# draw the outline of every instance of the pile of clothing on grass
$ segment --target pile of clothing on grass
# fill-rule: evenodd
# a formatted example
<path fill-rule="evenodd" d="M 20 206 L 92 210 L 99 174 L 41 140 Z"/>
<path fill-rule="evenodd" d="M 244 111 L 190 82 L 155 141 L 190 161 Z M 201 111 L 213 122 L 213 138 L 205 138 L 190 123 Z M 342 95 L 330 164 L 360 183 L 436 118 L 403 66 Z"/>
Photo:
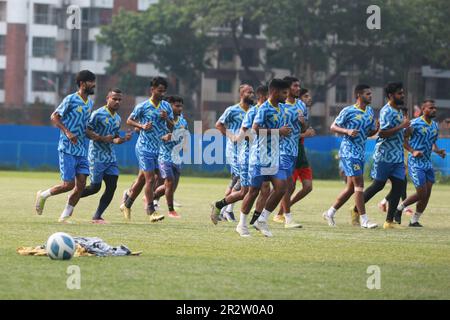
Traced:
<path fill-rule="evenodd" d="M 73 257 L 90 256 L 104 257 L 113 256 L 136 256 L 141 255 L 142 251 L 133 252 L 126 246 L 122 245 L 115 247 L 111 246 L 101 239 L 96 237 L 73 237 L 76 245 L 76 250 Z M 45 244 L 40 246 L 32 247 L 21 247 L 17 249 L 17 253 L 24 256 L 46 256 L 47 252 L 45 248 Z"/>

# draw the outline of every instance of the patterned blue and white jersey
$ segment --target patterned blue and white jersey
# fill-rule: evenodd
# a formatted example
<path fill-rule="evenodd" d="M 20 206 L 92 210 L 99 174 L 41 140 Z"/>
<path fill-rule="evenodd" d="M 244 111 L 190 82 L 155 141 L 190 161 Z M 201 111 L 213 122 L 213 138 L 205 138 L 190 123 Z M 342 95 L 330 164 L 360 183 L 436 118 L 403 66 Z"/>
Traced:
<path fill-rule="evenodd" d="M 77 93 L 73 93 L 65 98 L 60 105 L 56 108 L 55 112 L 60 115 L 62 123 L 71 133 L 77 136 L 78 142 L 74 145 L 61 130 L 59 141 L 58 150 L 65 153 L 76 156 L 81 156 L 86 157 L 87 153 L 86 142 L 87 144 L 86 129 L 93 107 L 93 102 L 90 98 L 86 101 Z"/>
<path fill-rule="evenodd" d="M 403 149 L 404 139 L 404 130 L 399 130 L 393 135 L 387 138 L 378 137 L 374 153 L 374 160 L 377 162 L 396 163 L 400 163 L 404 162 L 404 153 Z M 398 126 L 402 123 L 404 118 L 402 112 L 394 108 L 389 103 L 381 109 L 380 116 L 380 130 L 387 130 Z"/>
<path fill-rule="evenodd" d="M 308 120 L 309 122 L 309 114 L 308 109 L 306 105 L 302 100 L 299 99 L 297 100 L 302 112 L 303 116 L 307 122 Z"/>
<path fill-rule="evenodd" d="M 169 132 L 166 121 L 162 119 L 160 115 L 162 111 L 166 111 L 170 119 L 173 119 L 173 111 L 171 105 L 165 101 L 161 101 L 156 107 L 150 99 L 149 99 L 144 102 L 137 105 L 134 109 L 130 116 L 133 120 L 138 122 L 141 124 L 152 123 L 152 127 L 149 131 L 140 130 L 139 137 L 137 141 L 136 148 L 137 150 L 141 150 L 153 154 L 158 155 L 162 142 L 161 138 Z"/>
<path fill-rule="evenodd" d="M 258 105 L 257 105 L 250 108 L 245 116 L 243 121 L 242 124 L 242 128 L 248 129 L 247 130 L 247 134 L 250 134 L 250 130 L 252 129 L 253 124 L 257 111 L 260 106 Z M 249 161 L 250 148 L 250 144 L 247 140 L 242 141 L 240 145 L 239 146 L 239 164 L 248 165 Z"/>
<path fill-rule="evenodd" d="M 181 151 L 182 144 L 184 140 L 185 136 L 188 132 L 188 124 L 185 118 L 181 114 L 174 124 L 172 139 L 170 142 L 163 142 L 160 148 L 158 162 L 169 162 L 177 164 L 181 164 L 181 158 L 178 151 Z"/>
<path fill-rule="evenodd" d="M 224 124 L 227 129 L 234 135 L 238 135 L 244 118 L 247 112 L 239 105 L 241 104 L 237 104 L 227 108 L 221 116 L 218 121 L 223 124 Z M 229 137 L 227 137 L 226 148 L 226 156 L 228 164 L 236 164 L 238 161 L 238 147 L 237 143 L 232 142 Z"/>
<path fill-rule="evenodd" d="M 408 156 L 408 164 L 417 168 L 424 169 L 432 169 L 431 153 L 432 155 L 433 146 L 436 142 L 438 138 L 439 134 L 439 129 L 438 125 L 435 121 L 431 121 L 431 123 L 427 123 L 423 117 L 419 117 L 411 121 L 411 127 L 412 133 L 409 142 L 410 146 L 415 150 L 423 152 L 423 157 L 413 157 L 411 153 Z"/>
<path fill-rule="evenodd" d="M 283 138 L 283 142 L 281 146 L 281 155 L 285 155 L 294 157 L 298 157 L 298 146 L 300 138 L 302 127 L 300 120 L 300 117 L 304 117 L 304 111 L 303 107 L 304 105 L 301 100 L 296 99 L 295 103 L 291 104 L 287 102 L 284 105 L 283 103 L 285 116 L 284 115 L 285 122 L 284 124 L 292 129 L 291 134 L 288 136 Z"/>
<path fill-rule="evenodd" d="M 114 137 L 118 136 L 121 124 L 121 117 L 116 113 L 112 114 L 106 106 L 105 106 L 93 112 L 88 123 L 88 128 L 101 136 L 106 136 L 111 135 Z M 116 162 L 117 161 L 113 143 L 109 143 L 91 140 L 89 146 L 89 153 L 88 157 L 91 164 L 95 162 L 106 163 Z"/>
<path fill-rule="evenodd" d="M 344 136 L 340 146 L 339 155 L 340 158 L 350 158 L 364 160 L 365 156 L 365 147 L 366 141 L 369 136 L 370 132 L 376 130 L 376 123 L 372 107 L 368 106 L 364 110 L 354 105 L 343 108 L 334 123 L 341 128 L 358 130 L 358 135 L 355 137 L 351 137 L 347 135 Z"/>
<path fill-rule="evenodd" d="M 285 121 L 284 105 L 273 106 L 268 99 L 267 101 L 258 108 L 253 123 L 259 125 L 260 131 L 250 148 L 250 158 L 249 163 L 250 167 L 271 167 L 279 164 L 280 152 L 284 139 L 280 136 L 278 141 L 264 131 L 264 129 L 280 129 L 284 125 Z"/>

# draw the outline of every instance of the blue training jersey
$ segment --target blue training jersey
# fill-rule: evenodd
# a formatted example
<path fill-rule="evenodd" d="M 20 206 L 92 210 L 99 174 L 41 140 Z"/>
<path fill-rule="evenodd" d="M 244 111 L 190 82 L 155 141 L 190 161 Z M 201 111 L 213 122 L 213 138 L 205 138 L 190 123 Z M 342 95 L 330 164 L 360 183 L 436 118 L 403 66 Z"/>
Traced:
<path fill-rule="evenodd" d="M 112 114 L 106 106 L 105 106 L 93 112 L 88 123 L 88 128 L 101 136 L 106 136 L 111 135 L 115 137 L 119 136 L 119 132 L 121 124 L 121 117 L 116 113 Z M 91 164 L 95 162 L 107 163 L 116 162 L 116 155 L 114 150 L 113 143 L 109 143 L 91 140 L 89 146 L 89 155 L 88 157 Z"/>
<path fill-rule="evenodd" d="M 283 103 L 285 115 L 284 117 L 285 121 L 284 125 L 289 127 L 293 130 L 289 136 L 283 138 L 283 142 L 281 146 L 281 155 L 285 155 L 294 157 L 298 157 L 298 146 L 302 129 L 302 125 L 300 121 L 300 117 L 304 117 L 303 101 L 296 99 L 293 104 L 286 102 L 284 105 Z"/>
<path fill-rule="evenodd" d="M 168 142 L 163 142 L 160 148 L 159 155 L 159 162 L 169 162 L 177 164 L 181 164 L 181 158 L 178 152 L 182 150 L 174 147 L 179 146 L 181 147 L 185 136 L 188 132 L 188 124 L 185 118 L 181 114 L 175 122 L 172 136 L 172 140 Z"/>
<path fill-rule="evenodd" d="M 224 124 L 227 129 L 234 135 L 238 135 L 244 118 L 247 112 L 239 105 L 241 104 L 237 104 L 227 108 L 221 116 L 218 121 L 223 124 Z M 237 164 L 238 158 L 238 148 L 237 143 L 232 142 L 227 136 L 226 149 L 226 156 L 228 164 Z"/>
<path fill-rule="evenodd" d="M 297 101 L 301 110 L 306 121 L 309 121 L 309 114 L 308 109 L 306 105 L 302 100 L 298 99 Z"/>
<path fill-rule="evenodd" d="M 339 155 L 340 158 L 352 158 L 362 160 L 365 158 L 365 144 L 370 132 L 376 130 L 376 125 L 373 108 L 367 105 L 365 110 L 353 105 L 343 109 L 335 120 L 335 124 L 341 128 L 358 130 L 358 135 L 354 138 L 347 135 L 344 136 L 340 146 Z"/>
<path fill-rule="evenodd" d="M 423 157 L 413 157 L 411 153 L 408 156 L 408 162 L 409 166 L 411 166 L 422 169 L 432 169 L 431 153 L 432 155 L 433 146 L 436 142 L 438 138 L 439 134 L 439 129 L 438 125 L 435 121 L 431 121 L 431 123 L 426 122 L 426 121 L 422 116 L 411 121 L 411 127 L 412 133 L 409 142 L 410 146 L 415 150 L 423 152 Z"/>
<path fill-rule="evenodd" d="M 258 108 L 257 109 L 253 124 L 257 124 L 259 126 L 260 130 L 250 148 L 250 158 L 249 163 L 250 167 L 273 167 L 279 165 L 281 144 L 283 143 L 283 139 L 279 135 L 277 140 L 265 131 L 264 133 L 264 129 L 280 129 L 285 123 L 284 105 L 273 106 L 268 99 L 267 101 Z"/>
<path fill-rule="evenodd" d="M 246 130 L 247 134 L 251 134 L 252 127 L 257 111 L 260 106 L 261 105 L 255 105 L 257 106 L 252 106 L 248 111 L 243 120 L 242 124 L 242 128 L 248 129 Z M 250 142 L 246 139 L 242 141 L 241 142 L 239 146 L 239 164 L 248 165 L 249 163 L 250 146 Z"/>
<path fill-rule="evenodd" d="M 404 139 L 404 130 L 399 130 L 393 135 L 387 138 L 378 137 L 374 153 L 374 158 L 375 162 L 398 163 L 404 162 L 404 153 L 403 149 Z M 384 130 L 391 129 L 398 126 L 402 123 L 404 118 L 402 112 L 394 108 L 389 103 L 381 109 L 380 116 L 380 130 Z"/>
<path fill-rule="evenodd" d="M 138 122 L 141 124 L 152 123 L 152 127 L 149 131 L 140 130 L 139 136 L 135 149 L 145 151 L 151 154 L 158 155 L 162 142 L 161 137 L 170 132 L 169 131 L 166 121 L 162 119 L 160 115 L 162 111 L 166 111 L 170 119 L 173 119 L 173 111 L 171 105 L 165 101 L 161 101 L 156 107 L 150 99 L 137 105 L 134 109 L 130 116 L 133 120 Z"/>
<path fill-rule="evenodd" d="M 86 142 L 87 142 L 86 131 L 87 126 L 93 107 L 93 101 L 88 98 L 86 102 L 77 92 L 72 94 L 68 95 L 56 109 L 55 112 L 60 115 L 62 123 L 71 133 L 77 136 L 77 144 L 73 144 L 61 130 L 60 134 L 58 151 L 73 155 L 86 157 L 87 153 Z"/>

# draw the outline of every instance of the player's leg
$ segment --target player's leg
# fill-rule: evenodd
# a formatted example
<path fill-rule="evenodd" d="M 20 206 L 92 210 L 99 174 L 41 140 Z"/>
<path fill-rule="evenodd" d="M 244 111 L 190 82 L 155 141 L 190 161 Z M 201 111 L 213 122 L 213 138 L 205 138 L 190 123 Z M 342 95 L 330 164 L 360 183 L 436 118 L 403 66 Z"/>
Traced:
<path fill-rule="evenodd" d="M 228 221 L 236 221 L 234 215 L 234 206 L 235 202 L 230 202 L 226 207 L 222 208 L 221 212 L 221 216 Z M 231 192 L 226 196 L 230 196 L 233 192 L 240 192 L 242 187 L 241 188 L 240 173 L 240 169 L 234 169 L 234 177 L 233 185 L 231 189 Z"/>
<path fill-rule="evenodd" d="M 295 190 L 295 183 L 291 175 L 290 174 L 286 180 L 286 192 L 283 196 L 281 203 L 282 209 L 283 207 L 285 222 L 285 228 L 289 229 L 296 228 L 302 228 L 302 225 L 294 221 L 291 211 L 291 197 L 293 193 Z"/>
<path fill-rule="evenodd" d="M 144 190 L 145 196 L 148 202 L 147 203 L 146 211 L 148 216 L 149 216 L 150 222 L 157 222 L 163 220 L 164 216 L 157 213 L 154 207 L 153 200 L 154 186 L 156 181 L 155 176 L 155 170 L 157 167 L 157 159 L 151 159 L 153 163 L 149 168 L 149 171 L 144 171 L 145 183 Z"/>
<path fill-rule="evenodd" d="M 174 218 L 181 218 L 176 212 L 174 208 L 174 199 L 175 177 L 176 173 L 175 172 L 176 168 L 174 168 L 173 164 L 168 162 L 160 163 L 160 174 L 164 181 L 164 192 L 169 212 L 167 216 Z"/>
<path fill-rule="evenodd" d="M 433 185 L 435 182 L 434 169 L 429 169 L 427 170 L 421 170 L 423 173 L 425 182 L 422 185 L 421 189 L 421 193 L 418 192 L 419 198 L 416 207 L 416 211 L 412 217 L 409 226 L 412 227 L 423 227 L 419 222 L 419 220 L 426 208 L 430 199 Z M 418 190 L 418 188 L 415 189 Z"/>
<path fill-rule="evenodd" d="M 271 193 L 270 182 L 268 181 L 264 181 L 261 186 L 259 194 L 256 201 L 255 210 L 253 214 L 252 218 L 250 222 L 250 226 L 254 224 L 261 214 L 264 208 L 266 202 Z"/>
<path fill-rule="evenodd" d="M 60 174 L 62 182 L 61 183 L 43 191 L 38 191 L 36 195 L 35 209 L 37 214 L 41 215 L 43 212 L 46 200 L 50 197 L 53 196 L 71 191 L 75 186 L 75 177 L 76 173 L 75 169 L 76 165 L 76 160 L 74 156 L 67 154 L 63 152 L 59 152 L 59 160 Z"/>
<path fill-rule="evenodd" d="M 291 206 L 292 206 L 303 199 L 304 198 L 313 191 L 313 184 L 312 180 L 303 180 L 301 181 L 302 185 L 302 189 L 297 193 L 295 195 L 291 200 Z"/>
<path fill-rule="evenodd" d="M 74 208 L 77 204 L 86 185 L 87 174 L 77 174 L 75 178 L 75 186 L 70 195 L 69 196 L 68 201 L 58 221 L 63 223 L 68 222 L 68 219 L 72 216 L 74 209 Z"/>
<path fill-rule="evenodd" d="M 97 193 L 100 191 L 102 182 L 104 175 L 104 174 L 108 167 L 106 164 L 98 162 L 94 162 L 90 167 L 90 181 L 91 181 L 90 185 L 86 187 L 81 196 L 81 198 L 87 197 Z"/>
<path fill-rule="evenodd" d="M 372 229 L 378 227 L 377 224 L 370 221 L 366 212 L 365 204 L 364 199 L 364 179 L 363 175 L 357 175 L 359 176 L 349 177 L 351 178 L 354 186 L 355 198 L 355 203 L 359 213 L 360 223 L 361 227 L 368 229 Z"/>
<path fill-rule="evenodd" d="M 139 194 L 143 188 L 145 184 L 145 178 L 142 170 L 139 170 L 137 178 L 134 180 L 129 188 L 123 191 L 121 202 L 121 208 L 122 212 L 125 205 L 125 204 L 130 197 L 130 190 L 134 188 L 138 190 L 139 190 Z M 133 204 L 135 199 L 132 199 L 132 204 Z"/>
<path fill-rule="evenodd" d="M 355 167 L 355 160 L 351 158 L 340 158 L 340 168 L 343 170 L 346 177 L 346 188 L 340 193 L 335 202 L 329 209 L 322 214 L 322 216 L 328 223 L 328 225 L 334 227 L 336 224 L 334 219 L 337 211 L 347 202 L 349 198 L 353 195 L 355 187 L 351 178 L 351 177 L 356 176 L 362 175 L 362 170 L 361 166 Z"/>
<path fill-rule="evenodd" d="M 248 164 L 241 164 L 239 168 L 239 174 L 240 172 L 239 181 L 235 186 L 234 191 L 229 195 L 220 201 L 215 204 L 217 208 L 221 209 L 226 206 L 228 206 L 237 202 L 243 200 L 248 191 L 250 186 L 250 182 L 249 169 Z M 225 211 L 225 216 L 228 221 L 235 222 L 234 214 L 228 210 Z M 239 189 L 238 187 L 239 184 Z"/>
<path fill-rule="evenodd" d="M 225 197 L 221 200 L 215 201 L 211 203 L 211 212 L 210 217 L 213 223 L 216 224 L 223 219 L 227 219 L 224 217 L 222 217 L 226 210 L 233 209 L 232 207 L 228 207 L 234 203 L 227 203 L 226 198 L 226 197 L 230 196 L 235 189 L 239 182 L 239 177 L 234 174 L 232 174 L 230 184 L 229 184 L 225 193 Z M 231 172 L 234 172 L 233 168 Z M 238 189 L 240 190 L 240 186 Z"/>
<path fill-rule="evenodd" d="M 353 194 L 355 189 L 354 185 L 353 184 L 353 180 L 348 177 L 347 177 L 346 181 L 346 186 L 343 191 L 339 194 L 333 205 L 326 211 L 322 214 L 323 218 L 328 222 L 328 225 L 334 227 L 336 224 L 334 219 L 335 219 L 336 212 L 348 201 Z"/>
<path fill-rule="evenodd" d="M 248 215 L 260 191 L 263 180 L 263 176 L 257 176 L 255 177 L 250 177 L 250 184 L 249 189 L 244 198 L 241 207 L 240 217 L 239 222 L 236 228 L 236 232 L 238 232 L 241 237 L 249 237 L 250 235 L 247 224 Z"/>
<path fill-rule="evenodd" d="M 120 207 L 125 219 L 130 221 L 131 217 L 131 210 L 132 206 L 144 187 L 145 187 L 146 181 L 145 172 L 151 172 L 153 173 L 155 169 L 154 158 L 150 156 L 146 153 L 140 150 L 136 149 L 136 156 L 138 160 L 139 168 L 140 171 L 136 180 L 125 194 L 124 197 L 124 203 Z"/>
<path fill-rule="evenodd" d="M 158 210 L 159 208 L 159 203 L 160 199 L 165 193 L 165 188 L 164 188 L 164 192 L 161 196 L 157 197 L 156 196 L 156 190 L 161 187 L 163 187 L 165 186 L 165 179 L 161 177 L 159 166 L 155 171 L 155 177 L 154 190 L 153 203 L 155 210 Z M 144 207 L 147 207 L 148 202 L 144 193 L 143 199 Z"/>
<path fill-rule="evenodd" d="M 110 204 L 114 196 L 114 194 L 117 188 L 117 183 L 119 175 L 119 169 L 117 164 L 118 163 L 115 162 L 106 164 L 103 176 L 103 180 L 105 183 L 105 190 L 101 198 L 100 197 L 99 205 L 93 217 L 93 223 L 104 223 L 102 216 L 104 212 Z M 96 179 L 93 180 L 96 181 Z"/>
<path fill-rule="evenodd" d="M 389 201 L 389 208 L 387 214 L 386 221 L 383 227 L 386 229 L 390 229 L 395 228 L 394 223 L 401 224 L 401 210 L 399 215 L 397 212 L 397 208 L 400 201 L 401 196 L 404 182 L 403 178 L 401 179 L 394 177 L 390 177 L 392 188 L 392 194 Z"/>
<path fill-rule="evenodd" d="M 93 223 L 104 223 L 104 219 L 102 217 L 103 214 L 110 204 L 114 196 L 117 187 L 118 175 L 113 175 L 105 174 L 103 178 L 103 179 L 105 183 L 105 190 L 101 198 L 100 199 L 98 207 L 92 219 Z"/>
<path fill-rule="evenodd" d="M 271 237 L 273 236 L 268 227 L 268 222 L 270 215 L 276 208 L 280 202 L 286 192 L 287 188 L 287 182 L 286 184 L 287 175 L 284 170 L 279 170 L 278 174 L 273 176 L 268 176 L 273 186 L 273 190 L 269 196 L 267 200 L 264 208 L 260 216 L 254 224 L 253 226 L 265 236 L 267 237 Z"/>
<path fill-rule="evenodd" d="M 374 162 L 371 173 L 371 176 L 373 180 L 372 184 L 365 190 L 364 195 L 364 202 L 366 203 L 372 199 L 377 193 L 384 189 L 386 183 L 392 171 L 392 165 L 387 163 L 381 162 Z M 355 206 L 352 213 L 359 215 L 357 208 Z"/>
<path fill-rule="evenodd" d="M 90 172 L 89 169 L 89 163 L 86 157 L 78 156 L 73 157 L 75 164 L 74 171 L 75 169 L 75 186 L 70 195 L 69 196 L 67 204 L 60 217 L 59 222 L 67 222 L 70 217 L 72 216 L 74 208 L 77 205 L 86 186 L 87 175 L 88 177 Z"/>

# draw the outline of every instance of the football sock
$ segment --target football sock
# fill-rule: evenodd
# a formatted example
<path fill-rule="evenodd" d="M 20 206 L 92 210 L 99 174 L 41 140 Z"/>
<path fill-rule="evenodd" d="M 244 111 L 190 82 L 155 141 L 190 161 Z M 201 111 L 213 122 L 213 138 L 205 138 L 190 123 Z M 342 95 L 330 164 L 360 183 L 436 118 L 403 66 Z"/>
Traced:
<path fill-rule="evenodd" d="M 46 199 L 50 197 L 51 195 L 51 189 L 47 189 L 49 190 L 46 190 L 41 193 L 41 197 L 44 199 Z"/>
<path fill-rule="evenodd" d="M 250 225 L 253 225 L 259 217 L 261 214 L 261 213 L 255 210 L 251 220 L 250 223 Z"/>
<path fill-rule="evenodd" d="M 239 225 L 241 226 L 245 226 L 247 223 L 247 215 L 246 215 L 241 212 L 240 215 Z"/>
<path fill-rule="evenodd" d="M 258 221 L 263 222 L 267 222 L 270 216 L 271 212 L 270 212 L 267 210 L 265 208 L 258 219 Z"/>
<path fill-rule="evenodd" d="M 221 209 L 228 205 L 225 199 L 225 198 L 215 203 L 215 205 L 217 209 Z"/>
<path fill-rule="evenodd" d="M 334 217 L 337 211 L 334 207 L 331 207 L 328 211 L 327 213 L 328 217 Z"/>
<path fill-rule="evenodd" d="M 64 219 L 71 216 L 73 212 L 74 208 L 74 206 L 69 205 L 71 204 L 66 204 L 66 206 L 62 213 L 60 217 L 62 219 Z"/>
<path fill-rule="evenodd" d="M 411 223 L 413 224 L 419 222 L 419 220 L 421 216 L 423 213 L 416 212 L 416 214 L 415 212 L 411 219 Z"/>
<path fill-rule="evenodd" d="M 285 223 L 288 224 L 292 223 L 293 219 L 292 214 L 290 213 L 285 213 L 284 215 L 285 219 Z"/>

